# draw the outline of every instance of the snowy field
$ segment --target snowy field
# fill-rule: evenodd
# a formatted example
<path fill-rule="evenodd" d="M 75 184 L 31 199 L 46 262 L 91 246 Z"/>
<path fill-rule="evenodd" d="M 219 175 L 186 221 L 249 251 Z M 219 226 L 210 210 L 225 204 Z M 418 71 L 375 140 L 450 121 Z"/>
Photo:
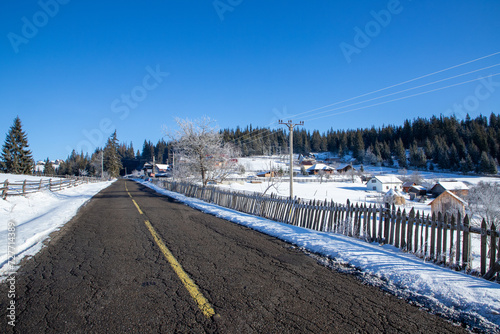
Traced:
<path fill-rule="evenodd" d="M 148 182 L 138 181 L 160 193 L 170 196 L 194 208 L 275 237 L 295 245 L 305 251 L 321 255 L 317 260 L 327 265 L 356 273 L 368 284 L 379 286 L 402 298 L 406 299 L 434 313 L 442 314 L 456 321 L 467 323 L 471 329 L 477 329 L 488 332 L 500 332 L 500 285 L 429 263 L 389 245 L 380 246 L 376 243 L 369 243 L 333 233 L 322 233 L 237 212 L 162 189 Z"/>
<path fill-rule="evenodd" d="M 5 279 L 5 275 L 11 271 L 8 261 L 10 256 L 15 255 L 16 271 L 20 260 L 25 256 L 34 256 L 43 246 L 43 242 L 48 238 L 49 234 L 59 229 L 75 215 L 80 207 L 101 190 L 109 186 L 113 182 L 92 183 L 86 184 L 56 192 L 44 191 L 30 194 L 26 196 L 10 196 L 5 200 L 0 200 L 0 280 Z M 21 181 L 25 179 L 39 182 L 39 177 L 22 175 L 0 174 L 0 183 L 7 179 L 11 181 Z M 9 226 L 15 226 L 15 235 L 9 235 Z"/>
<path fill-rule="evenodd" d="M 340 182 L 333 182 L 329 181 L 321 183 L 317 182 L 309 183 L 300 181 L 318 180 L 318 176 L 300 176 L 300 168 L 296 167 L 294 169 L 299 175 L 294 178 L 294 196 L 304 199 L 328 200 L 344 204 L 348 199 L 351 203 L 380 204 L 379 193 L 372 191 L 367 191 L 366 183 L 363 183 L 359 177 L 332 175 L 331 179 L 345 178 Z M 284 171 L 288 172 L 287 156 L 284 160 L 277 157 L 251 157 L 239 159 L 239 163 L 245 167 L 245 177 L 254 176 L 257 171 L 270 170 L 270 166 L 274 166 L 277 170 L 281 167 Z M 449 181 L 454 180 L 461 181 L 471 186 L 483 181 L 488 182 L 500 182 L 500 178 L 471 176 L 467 175 L 437 172 L 430 172 L 418 171 L 424 183 L 434 184 L 440 181 Z M 262 183 L 239 182 L 218 185 L 222 188 L 238 191 L 245 191 L 262 193 L 268 188 L 269 184 L 268 180 L 262 179 Z M 409 195 L 406 195 L 406 205 L 397 206 L 408 211 L 414 208 L 427 214 L 431 213 L 430 203 L 432 198 L 423 203 L 410 200 Z M 384 167 L 364 166 L 365 174 L 378 175 L 391 175 L 402 178 L 397 169 Z M 288 175 L 276 186 L 267 190 L 267 194 L 275 194 L 283 196 L 289 196 L 289 184 Z M 410 177 L 415 171 L 409 170 L 405 176 Z M 359 171 L 359 165 L 353 165 Z"/>

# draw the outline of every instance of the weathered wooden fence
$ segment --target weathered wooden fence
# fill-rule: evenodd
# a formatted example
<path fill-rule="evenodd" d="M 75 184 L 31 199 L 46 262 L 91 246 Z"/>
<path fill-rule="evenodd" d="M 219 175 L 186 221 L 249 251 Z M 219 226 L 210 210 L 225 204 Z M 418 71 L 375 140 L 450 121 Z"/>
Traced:
<path fill-rule="evenodd" d="M 194 184 L 182 182 L 173 182 L 162 180 L 153 180 L 154 183 L 166 189 L 242 212 L 297 226 L 324 232 L 334 232 L 368 241 L 394 245 L 406 252 L 411 252 L 417 256 L 457 270 L 471 271 L 471 258 L 472 235 L 478 235 L 480 242 L 480 269 L 477 274 L 489 279 L 493 279 L 500 259 L 499 237 L 500 233 L 494 225 L 488 229 L 484 220 L 480 228 L 471 226 L 469 216 L 451 215 L 426 215 L 413 209 L 409 211 L 397 209 L 394 205 L 390 207 L 351 203 L 341 204 L 330 201 L 291 199 L 274 195 L 263 195 L 259 193 L 242 193 L 224 190 L 214 187 L 204 187 Z M 500 272 L 496 279 L 500 282 Z"/>
<path fill-rule="evenodd" d="M 51 191 L 58 191 L 66 188 L 73 187 L 83 184 L 102 181 L 101 179 L 88 177 L 75 177 L 73 178 L 57 178 L 53 179 L 27 180 L 11 182 L 7 180 L 0 184 L 0 193 L 3 199 L 5 199 L 9 196 L 13 196 L 24 195 L 40 191 L 47 189 Z"/>

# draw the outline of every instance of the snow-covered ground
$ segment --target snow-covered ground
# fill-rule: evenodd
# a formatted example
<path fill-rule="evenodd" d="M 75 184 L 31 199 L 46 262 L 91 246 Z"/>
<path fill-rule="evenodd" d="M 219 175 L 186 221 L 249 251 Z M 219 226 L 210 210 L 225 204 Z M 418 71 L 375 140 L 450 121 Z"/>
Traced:
<path fill-rule="evenodd" d="M 5 279 L 4 275 L 12 271 L 9 262 L 9 257 L 15 256 L 15 271 L 21 259 L 25 256 L 31 256 L 37 253 L 43 246 L 43 242 L 48 238 L 49 234 L 60 228 L 74 216 L 80 207 L 101 190 L 108 186 L 113 182 L 103 182 L 86 184 L 56 192 L 51 192 L 47 190 L 22 196 L 10 196 L 5 200 L 0 200 L 0 280 Z M 26 179 L 34 181 L 40 180 L 40 178 L 31 176 L 6 174 L 0 174 L 1 183 L 6 179 L 10 181 L 20 181 Z"/>
<path fill-rule="evenodd" d="M 382 287 L 396 295 L 411 301 L 435 313 L 444 315 L 456 321 L 467 323 L 470 327 L 489 332 L 500 332 L 500 285 L 432 264 L 426 262 L 389 245 L 380 246 L 375 243 L 370 243 L 336 234 L 318 232 L 241 213 L 162 189 L 148 182 L 138 181 L 160 193 L 170 196 L 194 208 L 278 238 L 293 244 L 308 252 L 321 255 L 318 260 L 324 264 L 353 271 L 362 276 L 367 283 Z"/>
<path fill-rule="evenodd" d="M 344 178 L 344 181 L 336 182 L 329 181 L 321 183 L 317 182 L 309 183 L 300 181 L 318 180 L 318 176 L 304 176 L 300 175 L 294 178 L 294 196 L 304 199 L 326 200 L 344 204 L 348 199 L 351 203 L 380 204 L 380 194 L 372 190 L 368 191 L 365 183 L 358 177 L 353 178 L 349 176 L 331 175 L 332 179 Z M 494 182 L 500 182 L 500 178 L 483 177 L 439 172 L 433 172 L 417 171 L 426 184 L 434 184 L 440 181 L 455 180 L 464 182 L 470 185 L 475 185 L 481 181 Z M 270 165 L 278 169 L 282 167 L 284 171 L 288 171 L 286 156 L 283 161 L 278 157 L 251 157 L 249 158 L 240 158 L 239 163 L 245 167 L 245 176 L 255 175 L 257 171 L 268 170 Z M 237 191 L 243 191 L 263 193 L 269 186 L 268 180 L 261 179 L 262 183 L 238 182 L 221 184 L 220 187 Z M 416 172 L 408 170 L 406 175 L 401 175 L 398 169 L 382 167 L 364 166 L 365 173 L 373 175 L 392 175 L 400 178 L 410 176 Z M 413 208 L 427 214 L 431 213 L 430 203 L 432 198 L 422 203 L 415 201 L 410 201 L 409 195 L 406 195 L 406 205 L 399 206 L 408 211 Z M 273 187 L 267 190 L 267 194 L 275 194 L 283 196 L 289 196 L 289 179 L 285 177 Z M 295 166 L 294 170 L 300 174 L 300 168 Z M 360 165 L 353 165 L 359 171 Z"/>

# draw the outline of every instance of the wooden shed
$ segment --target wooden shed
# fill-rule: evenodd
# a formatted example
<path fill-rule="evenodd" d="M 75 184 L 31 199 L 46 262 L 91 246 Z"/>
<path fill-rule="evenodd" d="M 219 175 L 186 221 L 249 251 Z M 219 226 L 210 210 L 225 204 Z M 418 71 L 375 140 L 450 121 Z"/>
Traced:
<path fill-rule="evenodd" d="M 452 192 L 450 191 L 445 191 L 436 198 L 430 203 L 432 213 L 437 215 L 440 211 L 442 214 L 449 213 L 455 214 L 459 211 L 463 217 L 465 214 L 465 209 L 467 202 Z"/>

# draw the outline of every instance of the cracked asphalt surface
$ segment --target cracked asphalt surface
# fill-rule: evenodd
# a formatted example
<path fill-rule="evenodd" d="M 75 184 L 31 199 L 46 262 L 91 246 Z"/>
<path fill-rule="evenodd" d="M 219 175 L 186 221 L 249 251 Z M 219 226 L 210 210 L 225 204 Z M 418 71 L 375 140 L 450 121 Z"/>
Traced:
<path fill-rule="evenodd" d="M 407 303 L 374 287 L 368 286 L 352 276 L 336 272 L 319 264 L 311 257 L 290 245 L 252 230 L 197 211 L 134 182 L 119 180 L 93 198 L 75 217 L 53 236 L 47 247 L 23 264 L 16 277 L 16 327 L 7 324 L 7 284 L 0 285 L 1 332 L 8 333 L 465 333 L 464 329 Z M 163 241 L 218 314 L 210 318 L 203 314 L 165 258 L 144 223 L 145 218 L 149 220 Z M 132 196 L 145 214 L 140 215 L 125 189 L 125 182 Z"/>

